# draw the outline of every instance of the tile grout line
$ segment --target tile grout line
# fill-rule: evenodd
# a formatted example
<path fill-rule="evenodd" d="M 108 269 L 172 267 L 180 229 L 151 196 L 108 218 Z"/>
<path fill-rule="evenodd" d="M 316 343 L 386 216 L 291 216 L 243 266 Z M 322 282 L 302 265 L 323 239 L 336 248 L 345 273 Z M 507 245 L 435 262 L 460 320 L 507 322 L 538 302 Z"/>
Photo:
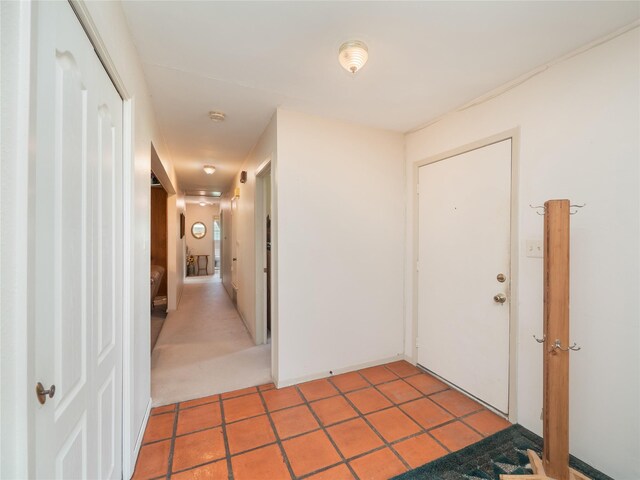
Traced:
<path fill-rule="evenodd" d="M 468 413 L 457 418 L 466 418 L 474 414 L 485 410 L 490 412 L 505 420 L 511 424 L 508 418 L 497 414 L 484 405 L 469 394 L 465 393 L 462 391 L 452 387 L 443 382 L 432 373 L 422 366 L 415 365 L 415 367 L 419 369 L 421 374 L 425 374 L 435 379 L 446 387 L 442 390 L 433 392 L 425 396 L 429 397 L 443 392 L 449 390 L 459 393 L 480 406 L 480 409 Z M 453 412 L 451 412 L 434 400 L 433 401 L 446 410 L 453 414 Z M 476 430 L 479 433 L 484 437 L 490 435 L 485 435 Z M 475 429 L 465 422 L 470 428 Z"/>
<path fill-rule="evenodd" d="M 354 470 L 338 447 L 337 445 L 327 430 L 327 428 L 320 419 L 303 393 L 298 387 L 298 385 L 294 385 L 298 394 L 300 395 L 304 403 L 303 403 L 311 413 L 314 418 L 325 435 L 328 439 L 342 460 L 340 463 L 333 465 L 327 466 L 323 468 L 309 473 L 307 477 L 330 469 L 344 463 L 355 479 L 359 479 L 359 477 Z M 337 422 L 335 425 L 349 421 L 352 419 L 348 419 L 341 422 Z M 334 398 L 332 396 L 324 398 Z M 317 399 L 319 401 L 325 399 Z"/>
<path fill-rule="evenodd" d="M 489 437 L 463 420 L 487 409 L 480 404 L 478 409 L 459 416 L 429 397 L 451 389 L 445 383 L 443 389 L 426 394 L 405 379 L 422 374 L 430 375 L 422 371 L 402 377 L 384 365 L 379 365 L 397 378 L 375 384 L 362 374 L 360 370 L 343 374 L 354 373 L 368 384 L 364 387 L 344 392 L 335 384 L 333 379 L 338 376 L 315 380 L 325 380 L 336 390 L 335 394 L 312 400 L 307 399 L 298 384 L 292 385 L 301 398 L 302 403 L 288 406 L 272 411 L 267 407 L 264 392 L 275 390 L 275 387 L 262 389 L 260 387 L 268 384 L 255 386 L 253 391 L 223 399 L 230 400 L 258 393 L 266 413 L 227 423 L 224 418 L 222 394 L 214 394 L 218 399 L 180 409 L 181 402 L 176 402 L 174 411 L 156 413 L 151 416 L 158 416 L 175 413 L 172 437 L 145 443 L 144 445 L 150 445 L 171 439 L 168 472 L 163 478 L 170 479 L 173 474 L 187 471 L 222 460 L 219 459 L 172 472 L 176 438 L 216 428 L 210 427 L 177 435 L 177 426 L 180 412 L 206 405 L 220 402 L 221 418 L 229 480 L 233 480 L 231 458 L 268 446 L 277 444 L 292 478 L 301 479 L 326 471 L 343 463 L 356 478 L 358 477 L 349 462 L 388 447 L 409 471 L 411 467 L 394 448 L 397 444 L 425 433 L 448 452 L 453 452 L 431 434 L 432 431 L 458 421 L 483 438 Z M 271 415 L 272 413 L 284 411 L 301 406 L 306 406 L 318 424 L 318 428 L 289 437 L 286 441 L 319 431 L 323 431 L 342 460 L 338 463 L 329 465 L 317 470 L 296 477 L 292 469 Z M 365 390 L 371 388 L 391 402 L 390 406 L 369 413 L 376 413 L 397 408 L 407 415 L 401 406 L 423 398 L 427 399 L 453 416 L 451 420 L 427 429 L 418 424 L 422 431 L 391 441 L 386 441 L 375 427 L 347 396 L 347 394 Z M 381 446 L 346 459 L 333 440 L 327 429 L 356 419 L 361 417 L 382 442 Z M 232 455 L 229 448 L 226 426 L 263 415 L 267 416 L 276 438 L 275 442 L 262 445 Z M 356 416 L 328 425 L 323 425 L 311 404 L 341 396 L 353 410 Z M 398 404 L 377 387 L 402 380 L 405 384 L 419 393 L 421 396 Z M 414 418 L 408 417 L 415 422 Z"/>
<path fill-rule="evenodd" d="M 347 397 L 346 393 L 352 393 L 350 392 L 345 392 L 339 391 L 343 397 L 356 411 L 360 413 L 360 417 L 379 438 L 383 442 L 383 446 L 390 449 L 390 450 L 400 461 L 405 468 L 405 472 L 411 469 L 411 468 L 405 460 L 397 453 L 380 433 L 369 420 L 364 413 L 360 411 L 352 401 Z M 395 406 L 395 403 L 389 399 L 365 378 L 360 374 L 358 373 L 359 376 L 364 379 L 365 382 L 370 383 L 374 390 L 382 394 L 384 398 L 385 398 L 392 403 L 392 407 Z M 332 385 L 333 383 L 330 378 L 329 380 Z M 368 413 L 374 413 L 373 411 Z"/>
<path fill-rule="evenodd" d="M 178 425 L 180 408 L 180 404 L 178 402 L 176 405 L 173 429 L 172 435 L 170 441 L 170 449 L 167 469 L 166 478 L 168 480 L 170 480 L 172 472 L 174 452 L 176 436 Z"/>
<path fill-rule="evenodd" d="M 420 435 L 450 424 L 468 417 L 479 412 L 473 412 L 461 417 L 453 418 L 443 423 L 427 428 L 417 425 L 422 430 L 413 434 L 402 437 L 387 443 L 392 446 L 403 441 Z M 304 435 L 344 424 L 361 416 L 356 407 L 354 411 L 356 415 L 352 417 L 332 423 L 329 425 L 323 425 L 320 421 L 318 427 L 308 431 L 292 435 L 281 441 L 286 441 L 298 438 Z M 319 419 L 312 406 L 308 401 L 303 400 L 303 403 L 297 404 L 271 411 L 271 413 L 277 413 L 282 412 L 305 405 L 309 406 L 312 414 Z M 256 450 L 265 446 L 273 445 L 278 442 L 274 441 L 255 447 L 228 455 L 232 458 Z M 222 425 L 215 425 L 215 426 L 194 430 L 175 436 L 176 439 L 198 433 L 218 428 Z M 418 399 L 414 399 L 404 403 L 393 405 L 368 413 L 367 415 L 378 413 L 394 409 Z M 178 473 L 222 460 L 221 458 L 215 460 L 209 461 L 179 470 L 172 473 Z M 267 413 L 260 413 L 260 414 L 231 422 L 226 422 L 225 425 L 230 425 L 257 418 Z M 144 446 L 160 443 L 171 439 L 171 436 L 145 443 Z M 311 403 L 317 403 L 322 401 L 344 396 L 338 392 L 337 394 L 321 399 L 315 400 Z M 485 436 L 482 432 L 477 431 L 478 434 Z M 358 455 L 351 458 L 357 458 L 362 455 Z M 401 408 L 400 410 L 407 415 Z M 414 423 L 416 422 L 409 416 Z"/>
<path fill-rule="evenodd" d="M 372 387 L 386 398 L 388 398 L 383 392 L 377 389 L 377 385 L 375 385 L 358 372 L 353 372 L 358 374 L 370 385 L 347 392 L 342 392 L 331 380 L 331 376 L 321 380 L 326 380 L 335 388 L 336 393 L 326 397 L 313 400 L 313 403 L 332 398 L 341 397 L 351 406 L 357 416 L 325 426 L 320 422 L 311 405 L 311 403 L 297 385 L 293 385 L 301 396 L 303 403 L 289 406 L 273 411 L 278 412 L 288 410 L 302 405 L 306 405 L 318 422 L 319 428 L 291 436 L 285 440 L 289 440 L 318 431 L 324 431 L 337 452 L 343 460 L 343 462 L 330 465 L 295 478 L 306 478 L 313 475 L 330 469 L 344 462 L 351 472 L 358 478 L 348 461 L 352 461 L 374 452 L 378 451 L 387 447 L 391 447 L 392 452 L 396 455 L 403 464 L 407 464 L 402 457 L 398 455 L 393 446 L 400 442 L 421 434 L 428 434 L 428 430 L 418 424 L 421 431 L 415 434 L 398 439 L 392 442 L 388 442 L 384 439 L 370 422 L 365 418 L 365 414 L 360 413 L 359 409 L 346 397 L 346 393 L 351 393 L 367 389 Z M 382 440 L 383 445 L 346 459 L 337 446 L 326 429 L 345 423 L 358 418 L 362 418 Z M 389 400 L 392 404 L 387 407 L 369 413 L 375 413 L 400 407 L 400 406 L 418 399 L 416 398 L 397 404 L 390 399 Z M 412 375 L 403 378 L 394 373 L 389 370 L 396 378 L 386 382 L 380 382 L 378 385 L 394 382 L 408 378 Z M 432 438 L 445 449 L 446 453 L 451 451 L 431 435 L 427 435 Z M 233 455 L 238 455 L 242 453 L 246 453 L 271 444 L 267 444 Z M 447 422 L 432 427 L 432 429 L 440 427 L 453 422 L 455 418 Z M 427 398 L 425 394 L 416 389 L 420 393 L 420 397 Z M 249 418 L 255 418 L 264 414 L 260 414 Z M 242 396 L 250 395 L 257 392 L 252 392 Z M 268 409 L 265 403 L 265 409 L 271 413 Z M 420 371 L 414 375 L 422 374 Z M 443 391 L 448 389 L 447 386 Z M 412 469 L 409 465 L 408 469 Z M 414 387 L 409 384 L 413 389 Z"/>
<path fill-rule="evenodd" d="M 221 422 L 221 426 L 223 437 L 223 443 L 224 441 L 227 469 L 227 476 L 228 480 L 234 480 L 233 472 L 232 467 L 231 456 L 227 433 L 224 409 L 223 400 L 221 394 L 219 397 L 220 406 Z"/>
<path fill-rule="evenodd" d="M 420 398 L 416 398 L 416 399 L 397 405 L 399 409 L 420 427 L 424 433 L 444 449 L 448 454 L 453 452 L 432 434 L 431 435 L 430 431 L 456 421 L 457 417 L 451 412 L 443 408 L 446 411 L 455 417 L 452 420 L 432 427 L 433 428 L 428 429 L 424 427 L 419 423 L 410 415 L 407 412 L 400 408 L 400 405 L 408 404 Z M 442 384 L 445 388 L 436 392 L 432 392 L 427 395 L 404 379 L 423 374 L 427 374 L 417 367 L 414 368 L 418 368 L 419 372 L 414 375 L 409 375 L 405 377 L 401 377 L 401 380 L 421 394 L 421 398 L 428 399 L 436 405 L 442 408 L 439 403 L 429 398 L 430 396 L 451 389 L 446 384 Z M 391 444 L 390 447 L 395 454 L 401 457 L 393 446 L 403 440 L 399 440 L 395 444 Z M 403 463 L 409 464 L 403 459 Z M 382 395 L 385 393 L 379 390 Z M 378 389 L 375 385 L 374 388 Z M 410 465 L 408 469 L 411 469 Z"/>
<path fill-rule="evenodd" d="M 482 438 L 487 438 L 485 435 L 467 424 L 463 419 L 480 412 L 486 410 L 481 404 L 479 409 L 460 416 L 459 416 L 442 405 L 429 397 L 448 390 L 454 390 L 444 384 L 445 388 L 428 394 L 424 393 L 406 381 L 406 378 L 428 373 L 420 371 L 414 374 L 401 377 L 386 366 L 387 365 L 381 365 L 386 369 L 399 378 L 392 380 L 375 384 L 358 371 L 353 373 L 357 373 L 385 398 L 389 400 L 392 404 L 391 406 L 368 413 L 370 414 L 380 412 L 394 408 L 398 408 L 421 428 L 421 432 L 389 442 L 386 441 L 372 424 L 368 420 L 365 414 L 360 415 L 371 428 L 396 455 L 400 459 L 402 463 L 407 465 L 410 471 L 411 467 L 396 450 L 394 446 L 401 442 L 420 435 L 425 434 L 432 439 L 448 453 L 451 453 L 458 450 L 452 450 L 445 445 L 434 436 L 431 431 L 459 421 L 468 426 L 475 432 L 479 434 Z M 424 427 L 418 423 L 399 406 L 408 404 L 421 398 L 427 398 L 436 405 L 452 415 L 452 419 L 429 428 Z M 420 396 L 405 402 L 397 403 L 382 391 L 377 386 L 395 382 L 401 380 L 413 389 L 420 393 Z M 342 392 L 331 379 L 333 377 L 327 377 L 327 380 L 339 390 L 341 395 L 359 412 L 357 408 L 346 395 L 346 393 L 351 393 L 371 387 L 365 387 L 347 392 Z M 366 453 L 371 453 L 378 450 L 376 449 Z M 335 424 L 347 422 L 345 421 Z"/>
<path fill-rule="evenodd" d="M 474 428 L 474 427 L 470 425 L 461 418 L 460 420 L 465 426 L 469 428 L 473 431 L 479 434 L 482 438 L 483 439 L 489 436 L 490 435 L 486 435 L 479 431 Z"/>
<path fill-rule="evenodd" d="M 274 387 L 268 389 L 260 390 L 259 389 L 260 386 L 268 385 L 272 385 L 272 383 L 266 384 L 255 386 L 246 387 L 240 390 L 251 388 L 256 388 L 255 391 L 248 392 L 232 397 L 225 398 L 221 400 L 229 400 L 243 397 L 251 395 L 256 393 L 269 391 L 272 390 L 280 390 Z M 381 385 L 408 378 L 422 374 L 433 376 L 428 373 L 420 371 L 420 372 L 409 375 L 405 377 L 401 377 L 390 370 L 387 370 L 392 373 L 396 378 L 387 381 L 381 382 L 378 384 L 374 384 L 368 380 L 364 376 L 360 374 L 371 386 Z M 301 383 L 309 383 L 322 380 L 327 380 L 331 378 L 336 377 L 343 374 L 338 374 L 340 375 L 330 376 Z M 197 405 L 181 408 L 185 410 L 193 408 L 207 404 L 216 402 L 219 400 L 212 400 L 212 401 Z M 369 388 L 369 386 L 364 387 L 360 388 L 350 391 L 349 393 Z M 229 392 L 222 392 L 222 393 L 210 395 L 211 396 L 217 395 L 221 397 L 226 393 L 231 393 Z M 445 385 L 445 388 L 443 390 L 432 393 L 437 393 L 451 388 Z M 354 371 L 344 373 L 360 373 L 359 369 Z M 194 399 L 183 402 L 176 402 L 175 404 L 188 402 L 199 399 Z M 170 412 L 161 412 L 152 415 L 160 415 L 164 413 L 172 413 Z M 382 367 L 386 368 L 386 365 L 378 365 L 378 367 Z M 297 386 L 302 384 L 295 384 L 289 386 Z M 321 400 L 328 397 L 316 399 Z M 340 393 L 339 390 L 336 395 Z M 371 368 L 377 368 L 375 367 L 368 367 Z M 282 388 L 288 388 L 287 386 Z M 309 400 L 312 401 L 317 401 L 315 400 Z"/>
<path fill-rule="evenodd" d="M 211 403 L 216 403 L 220 400 L 211 400 L 213 401 L 204 402 L 200 404 L 190 406 L 186 407 L 181 407 L 181 411 L 182 409 L 183 411 L 188 410 L 206 405 L 213 404 Z M 156 415 L 160 415 L 163 413 L 158 413 L 160 414 L 156 414 Z M 176 402 L 179 403 L 184 403 L 182 402 Z"/>
<path fill-rule="evenodd" d="M 457 391 L 443 383 L 444 389 L 425 394 L 407 381 L 405 379 L 417 375 L 410 375 L 401 379 L 407 384 L 421 393 L 423 397 L 429 400 L 452 416 L 453 418 L 443 423 L 434 426 L 428 429 L 423 427 L 424 432 L 449 453 L 452 453 L 458 450 L 452 450 L 445 445 L 431 433 L 434 430 L 459 421 L 470 428 L 479 435 L 484 438 L 489 435 L 485 435 L 466 423 L 463 419 L 488 409 L 480 404 L 478 404 L 480 408 L 466 414 L 459 416 L 436 400 L 429 397 L 431 397 L 449 390 L 457 392 Z M 430 373 L 421 370 L 420 374 L 424 374 L 429 375 L 434 378 Z M 410 403 L 411 401 L 402 404 Z M 408 415 L 404 410 L 402 411 Z M 414 419 L 409 415 L 410 418 Z"/>
<path fill-rule="evenodd" d="M 276 444 L 277 444 L 285 464 L 292 479 L 297 478 L 294 473 L 288 457 L 285 450 L 281 440 L 278 432 L 276 428 L 267 404 L 262 392 L 258 388 L 258 394 L 261 401 L 272 430 L 276 439 Z M 263 445 L 258 448 L 265 447 Z"/>

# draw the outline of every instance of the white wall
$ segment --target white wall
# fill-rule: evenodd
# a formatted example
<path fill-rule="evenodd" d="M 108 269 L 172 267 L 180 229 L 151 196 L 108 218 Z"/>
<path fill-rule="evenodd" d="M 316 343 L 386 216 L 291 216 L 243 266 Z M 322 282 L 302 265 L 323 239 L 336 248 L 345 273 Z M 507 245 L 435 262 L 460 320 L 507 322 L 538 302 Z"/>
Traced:
<path fill-rule="evenodd" d="M 220 273 L 223 285 L 231 297 L 233 288 L 231 283 L 232 277 L 232 273 L 231 269 L 232 265 L 232 251 L 231 247 L 232 239 L 232 223 L 230 201 L 231 194 L 225 193 L 220 200 L 221 234 L 221 264 Z"/>
<path fill-rule="evenodd" d="M 150 340 L 149 283 L 149 248 L 150 188 L 151 144 L 153 144 L 173 186 L 177 185 L 174 169 L 157 124 L 143 71 L 122 10 L 120 2 L 85 2 L 86 7 L 125 87 L 133 105 L 133 160 L 132 171 L 124 173 L 131 175 L 132 208 L 130 222 L 132 245 L 130 255 L 132 274 L 130 278 L 132 329 L 124 332 L 125 342 L 129 342 L 131 373 L 126 386 L 131 392 L 129 417 L 124 419 L 124 425 L 131 425 L 130 437 L 124 439 L 125 457 L 129 454 L 132 462 L 136 462 L 133 451 L 139 438 L 147 410 L 150 404 L 150 359 L 149 344 Z M 133 465 L 124 464 L 125 478 L 131 473 Z"/>
<path fill-rule="evenodd" d="M 185 214 L 185 202 L 183 194 L 175 194 L 168 197 L 167 202 L 167 209 L 168 221 L 167 223 L 168 235 L 168 298 L 167 309 L 171 311 L 177 309 L 182 294 L 186 272 L 186 231 L 184 237 L 180 239 L 180 213 Z"/>
<path fill-rule="evenodd" d="M 316 377 L 370 363 L 403 355 L 403 271 L 404 211 L 403 134 L 359 126 L 285 110 L 278 110 L 278 156 L 275 177 L 278 223 L 277 227 L 278 277 L 279 383 L 286 384 L 300 378 Z"/>
<path fill-rule="evenodd" d="M 186 244 L 191 255 L 209 255 L 208 261 L 207 274 L 214 274 L 214 252 L 213 225 L 214 217 L 218 216 L 220 211 L 220 206 L 217 204 L 202 206 L 192 203 L 187 203 L 186 208 L 185 232 Z M 204 237 L 200 239 L 195 238 L 191 233 L 191 226 L 197 222 L 202 222 L 206 227 L 206 233 Z"/>
<path fill-rule="evenodd" d="M 520 246 L 516 260 L 519 270 L 519 298 L 517 414 L 519 423 L 540 434 L 542 427 L 540 416 L 542 404 L 542 353 L 532 336 L 542 334 L 542 260 L 524 257 L 524 241 L 529 238 L 542 238 L 543 219 L 527 206 L 555 198 L 569 198 L 572 202 L 588 204 L 571 221 L 571 339 L 582 346 L 582 351 L 571 354 L 570 423 L 571 453 L 618 480 L 640 479 L 640 396 L 639 221 L 640 96 L 639 53 L 640 38 L 637 29 L 558 64 L 508 92 L 469 109 L 449 114 L 436 123 L 406 137 L 407 191 L 413 192 L 413 163 L 515 127 L 521 130 L 518 223 L 517 228 Z M 412 325 L 412 288 L 407 288 L 406 317 L 406 352 L 411 353 Z M 407 252 L 412 252 L 413 226 L 408 212 Z M 406 283 L 411 286 L 411 264 L 407 262 Z"/>
<path fill-rule="evenodd" d="M 227 290 L 231 295 L 232 268 L 236 268 L 238 294 L 237 299 L 237 308 L 255 342 L 256 339 L 256 321 L 255 272 L 256 267 L 255 244 L 255 205 L 256 169 L 270 158 L 274 164 L 276 157 L 276 116 L 274 116 L 239 169 L 248 171 L 246 183 L 240 183 L 240 171 L 236 176 L 233 182 L 221 203 L 223 214 L 223 281 Z M 235 209 L 231 209 L 231 198 L 236 188 L 240 188 L 240 196 L 235 202 Z M 232 263 L 234 242 L 236 246 L 235 255 L 237 261 Z"/>

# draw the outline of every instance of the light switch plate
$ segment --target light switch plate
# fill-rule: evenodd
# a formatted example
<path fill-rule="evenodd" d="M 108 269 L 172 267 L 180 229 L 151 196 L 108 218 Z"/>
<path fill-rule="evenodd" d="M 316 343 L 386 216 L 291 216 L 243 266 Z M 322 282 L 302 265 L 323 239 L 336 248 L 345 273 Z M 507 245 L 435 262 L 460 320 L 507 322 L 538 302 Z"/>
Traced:
<path fill-rule="evenodd" d="M 525 243 L 525 249 L 527 257 L 536 258 L 543 258 L 543 241 L 540 239 L 528 239 Z"/>

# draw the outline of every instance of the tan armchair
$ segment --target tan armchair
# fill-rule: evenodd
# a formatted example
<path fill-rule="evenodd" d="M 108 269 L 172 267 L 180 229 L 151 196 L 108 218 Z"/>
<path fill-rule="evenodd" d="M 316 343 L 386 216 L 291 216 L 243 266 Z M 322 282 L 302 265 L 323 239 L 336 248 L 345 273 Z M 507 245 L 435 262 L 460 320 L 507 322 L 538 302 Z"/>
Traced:
<path fill-rule="evenodd" d="M 150 295 L 151 309 L 153 309 L 154 304 L 154 300 L 158 292 L 159 287 L 165 272 L 164 268 L 158 265 L 151 265 L 150 274 Z"/>

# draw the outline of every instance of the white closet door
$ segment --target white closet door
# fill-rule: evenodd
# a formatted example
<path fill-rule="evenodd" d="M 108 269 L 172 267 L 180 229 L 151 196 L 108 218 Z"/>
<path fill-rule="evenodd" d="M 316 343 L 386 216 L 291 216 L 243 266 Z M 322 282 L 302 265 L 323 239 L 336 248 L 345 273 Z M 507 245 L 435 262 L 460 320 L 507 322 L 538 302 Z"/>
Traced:
<path fill-rule="evenodd" d="M 33 230 L 35 290 L 33 296 L 36 347 L 34 376 L 47 388 L 55 384 L 55 395 L 43 404 L 37 403 L 34 431 L 36 448 L 36 478 L 77 479 L 122 478 L 122 245 L 123 241 L 122 166 L 122 101 L 105 71 L 68 2 L 38 2 L 37 91 L 35 108 L 37 125 L 34 139 L 36 188 L 34 192 L 36 221 Z"/>

